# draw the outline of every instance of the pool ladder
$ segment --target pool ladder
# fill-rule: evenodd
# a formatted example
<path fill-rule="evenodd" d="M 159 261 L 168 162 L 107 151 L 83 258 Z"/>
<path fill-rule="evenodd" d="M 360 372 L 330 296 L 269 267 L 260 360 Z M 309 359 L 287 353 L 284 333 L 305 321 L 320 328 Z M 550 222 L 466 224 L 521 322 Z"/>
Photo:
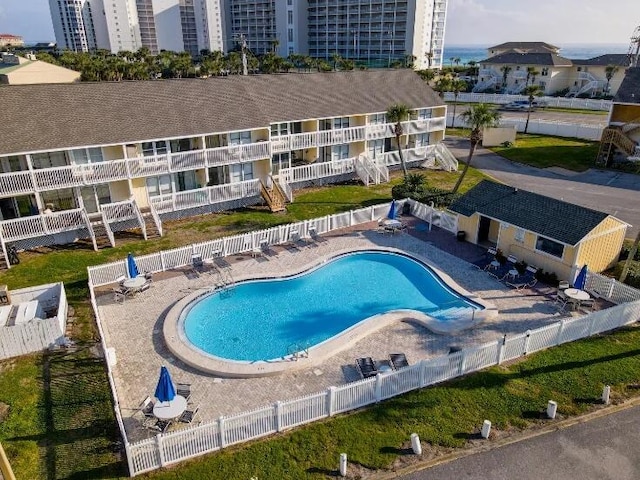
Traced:
<path fill-rule="evenodd" d="M 298 343 L 291 344 L 287 349 L 288 356 L 290 356 L 292 360 L 296 361 L 301 358 L 309 358 L 309 348 L 310 346 L 308 341 L 307 343 L 303 345 Z"/>
<path fill-rule="evenodd" d="M 230 294 L 233 288 L 234 282 L 231 272 L 229 268 L 224 268 L 220 269 L 217 269 L 218 274 L 218 278 L 216 286 L 221 292 L 226 294 Z"/>

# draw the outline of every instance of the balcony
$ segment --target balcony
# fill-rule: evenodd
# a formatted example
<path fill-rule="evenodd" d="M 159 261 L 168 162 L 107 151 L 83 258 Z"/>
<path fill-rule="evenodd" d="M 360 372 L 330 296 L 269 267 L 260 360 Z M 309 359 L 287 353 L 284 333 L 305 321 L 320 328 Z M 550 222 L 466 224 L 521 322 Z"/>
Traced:
<path fill-rule="evenodd" d="M 87 228 L 89 224 L 85 213 L 83 209 L 75 209 L 47 214 L 37 215 L 7 220 L 0 222 L 0 234 L 4 242 L 11 242 L 36 237 L 55 234 Z"/>
<path fill-rule="evenodd" d="M 215 204 L 260 195 L 260 179 L 255 179 L 247 181 L 213 186 L 152 197 L 150 200 L 156 212 L 160 214 Z"/>

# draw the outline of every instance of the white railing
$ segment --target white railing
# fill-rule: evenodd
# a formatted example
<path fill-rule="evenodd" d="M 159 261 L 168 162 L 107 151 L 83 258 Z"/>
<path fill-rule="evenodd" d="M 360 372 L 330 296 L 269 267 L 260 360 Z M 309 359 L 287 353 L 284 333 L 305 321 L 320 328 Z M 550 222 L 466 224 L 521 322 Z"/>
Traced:
<path fill-rule="evenodd" d="M 4 197 L 4 195 L 14 195 L 24 193 L 31 193 L 35 190 L 34 187 L 33 178 L 30 171 L 19 171 L 21 172 L 0 173 L 0 191 Z"/>
<path fill-rule="evenodd" d="M 324 130 L 317 132 L 317 138 L 318 146 L 325 146 L 329 145 L 350 143 L 365 140 L 365 131 L 366 127 L 362 126 L 363 127 L 353 127 L 329 130 Z"/>
<path fill-rule="evenodd" d="M 137 218 L 132 199 L 123 201 L 100 205 L 100 209 L 103 215 L 103 219 L 106 219 L 107 222 L 113 222 L 131 220 Z"/>
<path fill-rule="evenodd" d="M 293 183 L 307 181 L 322 178 L 353 173 L 355 172 L 354 158 L 324 162 L 316 162 L 311 164 L 288 168 L 284 168 L 280 170 L 279 175 L 288 183 Z"/>
<path fill-rule="evenodd" d="M 249 197 L 255 196 L 260 194 L 260 179 L 256 179 L 247 181 L 214 186 L 151 197 L 150 202 L 158 214 L 199 207 Z"/>
<path fill-rule="evenodd" d="M 113 231 L 108 221 L 108 219 L 104 211 L 101 212 L 102 220 L 102 225 L 105 231 L 111 246 L 111 247 L 115 247 L 115 239 Z"/>
<path fill-rule="evenodd" d="M 34 237 L 55 234 L 89 227 L 83 215 L 83 209 L 70 210 L 26 217 L 9 220 L 1 221 L 0 226 L 1 235 L 5 242 L 15 241 Z"/>
<path fill-rule="evenodd" d="M 369 169 L 368 160 L 365 155 L 360 155 L 354 159 L 354 162 L 356 173 L 365 186 L 369 186 L 370 182 L 377 184 L 380 182 L 376 180 L 376 175 L 377 171 L 370 167 Z"/>
<path fill-rule="evenodd" d="M 228 164 L 247 162 L 257 160 L 265 159 L 271 157 L 271 147 L 269 141 L 242 145 L 236 145 L 213 148 L 204 150 L 206 158 L 206 166 L 210 167 Z"/>
<path fill-rule="evenodd" d="M 435 149 L 436 158 L 444 171 L 454 172 L 458 170 L 458 160 L 443 143 L 437 143 Z"/>
<path fill-rule="evenodd" d="M 585 289 L 592 293 L 596 297 L 604 298 L 614 303 L 622 303 L 640 300 L 640 291 L 628 285 L 622 283 L 613 278 L 608 277 L 594 272 L 587 272 L 587 279 Z"/>
<path fill-rule="evenodd" d="M 537 99 L 538 102 L 543 102 L 548 107 L 593 110 L 609 111 L 612 103 L 610 100 L 582 99 L 578 98 L 554 97 L 544 96 Z M 458 96 L 458 102 L 467 103 L 477 103 L 506 104 L 515 101 L 527 101 L 528 97 L 524 95 L 511 95 L 499 94 L 477 93 L 460 93 Z M 452 92 L 445 92 L 444 97 L 445 102 L 454 102 L 454 96 Z"/>
<path fill-rule="evenodd" d="M 145 157 L 132 158 L 127 160 L 127 166 L 130 178 L 152 176 L 156 176 L 170 173 L 169 162 L 169 154 L 161 155 Z"/>
<path fill-rule="evenodd" d="M 205 168 L 207 162 L 205 150 L 194 150 L 180 153 L 172 153 L 170 156 L 169 167 L 172 172 L 196 169 Z"/>
<path fill-rule="evenodd" d="M 533 330 L 465 349 L 452 354 L 420 361 L 408 367 L 337 387 L 330 387 L 325 391 L 287 401 L 283 401 L 248 412 L 221 418 L 204 424 L 133 443 L 126 442 L 129 467 L 132 476 L 146 472 L 227 447 L 231 445 L 259 438 L 291 428 L 379 402 L 410 391 L 430 386 L 487 368 L 520 358 L 531 353 L 614 329 L 640 320 L 640 300 L 596 312 L 586 316 L 568 319 Z"/>
<path fill-rule="evenodd" d="M 292 188 L 287 181 L 284 176 L 280 175 L 279 175 L 276 180 L 285 195 L 285 196 L 289 202 L 293 202 L 293 190 Z"/>
<path fill-rule="evenodd" d="M 162 238 L 163 234 L 163 229 L 162 222 L 161 218 L 154 207 L 150 202 L 149 207 L 150 213 L 152 216 L 154 222 L 158 231 L 158 233 Z"/>

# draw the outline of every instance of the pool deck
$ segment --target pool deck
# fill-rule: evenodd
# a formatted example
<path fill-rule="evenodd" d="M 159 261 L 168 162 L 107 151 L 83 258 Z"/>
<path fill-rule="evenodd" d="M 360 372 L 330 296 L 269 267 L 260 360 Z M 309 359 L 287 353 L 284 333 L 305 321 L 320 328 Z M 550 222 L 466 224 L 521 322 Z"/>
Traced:
<path fill-rule="evenodd" d="M 485 250 L 465 242 L 457 242 L 454 235 L 435 228 L 430 233 L 419 220 L 411 218 L 409 234 L 380 234 L 373 223 L 342 230 L 302 247 L 276 247 L 266 256 L 241 255 L 222 260 L 235 279 L 283 274 L 300 270 L 335 254 L 350 249 L 383 248 L 399 249 L 425 259 L 448 275 L 465 290 L 497 307 L 499 315 L 476 324 L 471 328 L 452 334 L 436 334 L 416 322 L 396 321 L 356 341 L 344 350 L 324 360 L 319 364 L 274 376 L 255 378 L 219 378 L 199 371 L 179 360 L 170 353 L 164 340 L 163 331 L 165 317 L 175 303 L 197 291 L 214 285 L 217 275 L 188 268 L 154 275 L 153 287 L 122 303 L 115 303 L 109 288 L 96 289 L 96 298 L 107 345 L 115 350 L 116 364 L 113 369 L 122 414 L 130 442 L 148 437 L 153 434 L 141 428 L 138 420 L 131 417 L 145 396 L 153 396 L 160 366 L 167 365 L 174 381 L 192 384 L 192 403 L 200 408 L 199 418 L 203 421 L 250 410 L 281 400 L 293 399 L 359 379 L 355 364 L 355 358 L 372 356 L 376 361 L 385 360 L 389 353 L 405 353 L 410 363 L 448 353 L 450 346 L 476 345 L 558 321 L 561 316 L 543 289 L 518 291 L 511 289 L 468 263 L 480 257 Z"/>

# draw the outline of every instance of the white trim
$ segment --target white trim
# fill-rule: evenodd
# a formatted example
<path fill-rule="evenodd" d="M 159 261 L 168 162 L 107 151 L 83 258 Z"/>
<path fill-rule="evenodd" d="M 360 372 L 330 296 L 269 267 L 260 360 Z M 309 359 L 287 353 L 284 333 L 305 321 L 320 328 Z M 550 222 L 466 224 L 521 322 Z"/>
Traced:
<path fill-rule="evenodd" d="M 577 247 L 581 244 L 586 241 L 592 240 L 618 231 L 619 230 L 626 229 L 632 225 L 625 223 L 627 222 L 622 222 L 623 224 L 605 231 L 592 236 L 589 234 L 581 239 L 576 245 Z M 598 227 L 594 227 L 594 229 L 596 228 Z"/>

